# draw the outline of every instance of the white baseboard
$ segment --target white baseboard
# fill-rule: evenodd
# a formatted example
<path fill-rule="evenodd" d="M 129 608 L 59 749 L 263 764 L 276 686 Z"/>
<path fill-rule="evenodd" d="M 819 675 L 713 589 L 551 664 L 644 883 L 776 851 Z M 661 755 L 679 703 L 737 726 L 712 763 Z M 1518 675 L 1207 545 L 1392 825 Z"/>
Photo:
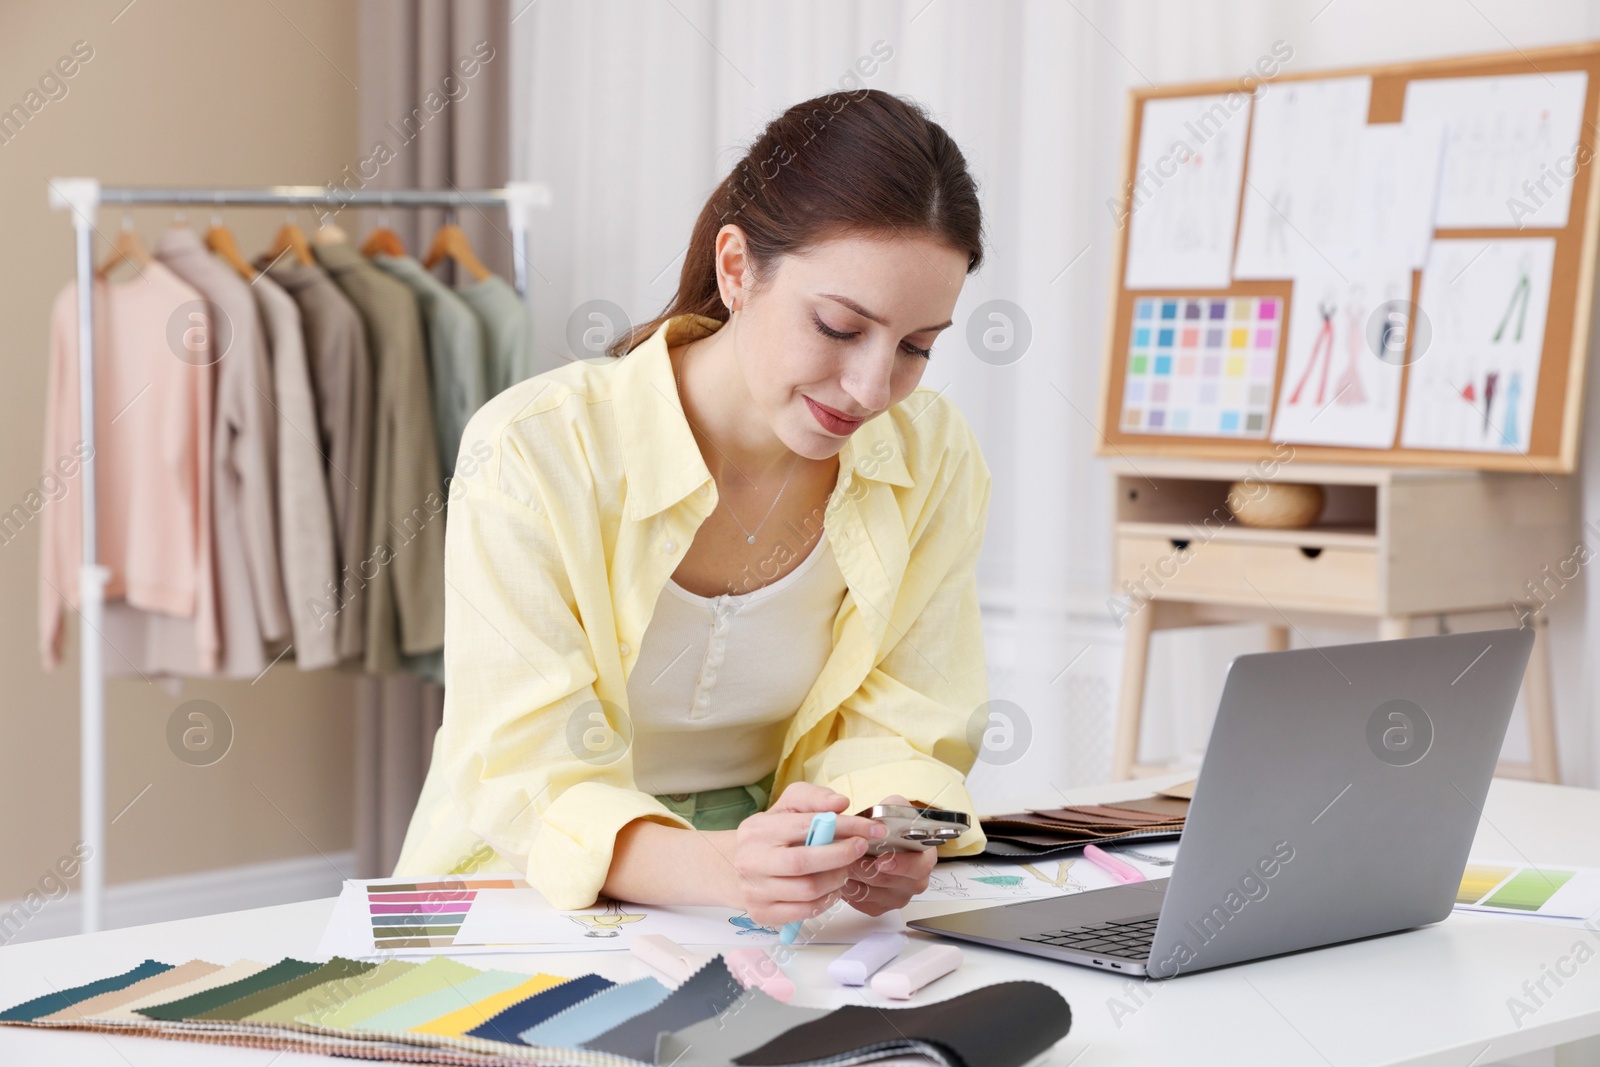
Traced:
<path fill-rule="evenodd" d="M 355 853 L 348 851 L 327 855 L 313 855 L 107 886 L 102 907 L 102 928 L 111 929 L 338 895 L 346 872 L 355 871 Z M 11 944 L 81 933 L 81 897 L 75 887 L 66 897 L 47 901 L 30 915 L 25 902 L 11 901 L 0 903 L 0 943 Z M 15 917 L 19 911 L 25 918 L 19 923 Z"/>

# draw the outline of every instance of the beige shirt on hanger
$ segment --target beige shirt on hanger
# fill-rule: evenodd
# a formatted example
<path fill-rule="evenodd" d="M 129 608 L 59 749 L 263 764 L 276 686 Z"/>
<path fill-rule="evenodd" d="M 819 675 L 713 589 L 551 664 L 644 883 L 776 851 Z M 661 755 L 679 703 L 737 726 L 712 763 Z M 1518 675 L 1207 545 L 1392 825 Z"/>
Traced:
<path fill-rule="evenodd" d="M 374 673 L 394 672 L 402 668 L 401 653 L 412 655 L 442 648 L 444 636 L 444 492 L 437 451 L 422 320 L 416 298 L 407 286 L 370 263 L 347 241 L 313 244 L 315 255 L 362 314 L 373 359 L 377 392 L 373 431 L 373 461 L 369 555 L 358 564 L 357 578 L 367 584 L 365 669 Z"/>
<path fill-rule="evenodd" d="M 335 620 L 319 609 L 327 585 L 334 581 L 336 560 L 334 523 L 321 449 L 315 399 L 305 351 L 300 313 L 294 300 L 268 276 L 259 274 L 250 285 L 258 303 L 271 353 L 277 427 L 277 475 L 279 527 L 283 577 L 292 627 L 295 662 L 303 670 L 332 666 L 339 661 Z"/>
<path fill-rule="evenodd" d="M 316 614 L 322 623 L 335 626 L 340 661 L 362 658 L 364 651 L 365 600 L 357 567 L 368 554 L 373 394 L 373 375 L 366 334 L 360 313 L 320 264 L 303 264 L 289 255 L 270 260 L 265 255 L 254 263 L 287 291 L 298 305 L 316 402 L 328 491 L 337 533 L 335 587 L 325 590 Z"/>
<path fill-rule="evenodd" d="M 283 642 L 291 633 L 280 567 L 277 527 L 276 445 L 277 419 L 273 406 L 272 370 L 263 327 L 249 283 L 206 249 L 193 229 L 169 226 L 155 245 L 154 257 L 200 293 L 211 314 L 205 357 L 213 362 L 216 384 L 212 433 L 211 508 L 217 603 L 221 624 L 221 661 L 217 672 L 208 671 L 195 655 L 194 620 L 142 612 L 122 603 L 106 604 L 104 637 L 116 653 L 106 656 L 108 677 L 160 674 L 195 676 L 215 673 L 225 678 L 254 680 L 273 663 L 264 642 Z"/>

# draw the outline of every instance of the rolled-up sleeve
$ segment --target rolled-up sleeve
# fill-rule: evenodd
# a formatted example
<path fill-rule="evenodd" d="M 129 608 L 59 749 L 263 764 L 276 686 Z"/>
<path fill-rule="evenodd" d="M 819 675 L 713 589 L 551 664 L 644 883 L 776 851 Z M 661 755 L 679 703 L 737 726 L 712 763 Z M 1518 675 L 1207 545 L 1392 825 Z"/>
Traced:
<path fill-rule="evenodd" d="M 508 494 L 487 471 L 453 481 L 446 538 L 446 702 L 434 760 L 470 829 L 514 865 L 525 866 L 527 880 L 559 910 L 592 906 L 607 878 L 617 832 L 639 817 L 686 828 L 691 824 L 633 785 L 631 745 L 612 734 L 626 729 L 624 709 L 601 703 L 596 694 L 594 644 L 582 621 L 567 566 L 542 501 Z"/>
<path fill-rule="evenodd" d="M 891 647 L 837 710 L 832 742 L 806 762 L 805 777 L 849 796 L 853 812 L 896 794 L 940 808 L 966 812 L 971 828 L 956 840 L 938 848 L 942 858 L 981 853 L 986 841 L 964 779 L 977 757 L 975 742 L 988 718 L 981 711 L 989 697 L 975 565 L 983 542 L 991 485 L 990 474 L 973 441 L 960 488 L 943 496 L 914 546 L 902 590 L 916 612 L 912 621 L 898 630 L 891 619 L 888 640 Z"/>

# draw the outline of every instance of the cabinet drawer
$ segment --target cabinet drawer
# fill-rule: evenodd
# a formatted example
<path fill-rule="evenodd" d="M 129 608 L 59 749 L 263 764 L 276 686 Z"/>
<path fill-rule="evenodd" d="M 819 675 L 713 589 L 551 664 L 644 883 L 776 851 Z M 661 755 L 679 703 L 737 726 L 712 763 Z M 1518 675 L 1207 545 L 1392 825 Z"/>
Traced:
<path fill-rule="evenodd" d="M 1116 550 L 1116 593 L 1260 606 L 1264 598 L 1274 607 L 1352 611 L 1377 611 L 1381 603 L 1377 551 L 1353 547 L 1302 548 L 1298 545 L 1192 540 L 1182 551 L 1169 538 L 1119 535 Z"/>

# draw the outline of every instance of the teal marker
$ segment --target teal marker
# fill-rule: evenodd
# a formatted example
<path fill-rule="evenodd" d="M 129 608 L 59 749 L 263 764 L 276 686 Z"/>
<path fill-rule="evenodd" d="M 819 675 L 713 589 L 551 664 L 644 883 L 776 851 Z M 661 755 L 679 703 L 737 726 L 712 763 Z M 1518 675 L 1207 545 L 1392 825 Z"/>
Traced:
<path fill-rule="evenodd" d="M 809 826 L 805 846 L 826 845 L 833 842 L 836 825 L 836 812 L 820 812 L 815 814 Z M 780 934 L 780 940 L 785 944 L 792 944 L 798 935 L 803 921 L 791 921 L 784 925 Z"/>

